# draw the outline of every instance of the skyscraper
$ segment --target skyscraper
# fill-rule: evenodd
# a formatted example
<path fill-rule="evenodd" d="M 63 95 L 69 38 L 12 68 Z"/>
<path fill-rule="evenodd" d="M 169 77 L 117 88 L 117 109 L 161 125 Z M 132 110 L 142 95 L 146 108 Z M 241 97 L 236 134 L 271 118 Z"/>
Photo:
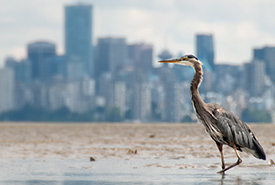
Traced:
<path fill-rule="evenodd" d="M 98 39 L 97 48 L 96 71 L 96 76 L 99 77 L 104 73 L 109 72 L 113 74 L 118 70 L 120 69 L 126 64 L 127 60 L 127 47 L 125 38 L 100 38 Z"/>
<path fill-rule="evenodd" d="M 265 84 L 265 74 L 266 76 L 265 69 L 265 63 L 263 62 L 254 60 L 252 63 L 248 63 L 244 65 L 244 73 L 243 71 L 244 78 L 243 76 L 244 82 L 244 87 L 250 95 L 255 96 L 260 96 L 263 91 Z"/>
<path fill-rule="evenodd" d="M 275 68 L 275 47 L 270 46 L 266 46 L 262 48 L 255 48 L 253 51 L 253 59 L 257 61 L 261 61 L 265 63 L 265 66 L 266 74 L 269 75 L 274 84 L 275 82 L 275 72 L 274 74 Z"/>
<path fill-rule="evenodd" d="M 175 122 L 175 106 L 176 106 L 175 102 L 175 98 L 177 98 L 179 97 L 176 97 L 176 93 L 175 84 L 177 83 L 177 79 L 171 68 L 165 67 L 167 68 L 162 68 L 160 75 L 160 79 L 163 84 L 164 90 L 164 103 L 165 105 L 163 110 L 164 110 L 163 114 L 164 118 L 164 121 L 169 122 Z M 166 77 L 169 76 L 169 78 Z"/>
<path fill-rule="evenodd" d="M 38 42 L 34 42 L 27 45 L 27 52 L 28 58 L 31 64 L 31 75 L 32 79 L 42 79 L 45 75 L 43 74 L 49 73 L 50 69 L 50 64 L 51 60 L 50 59 L 54 58 L 56 55 L 56 47 L 53 43 L 45 41 L 36 41 Z"/>
<path fill-rule="evenodd" d="M 153 67 L 152 65 L 153 57 L 153 46 L 149 44 L 139 43 L 138 44 L 134 44 L 128 45 L 128 54 L 133 66 L 134 66 L 135 70 L 137 70 L 141 72 L 150 72 Z"/>
<path fill-rule="evenodd" d="M 83 72 L 91 76 L 93 76 L 94 71 L 93 60 L 92 34 L 92 5 L 80 4 L 74 5 L 67 5 L 65 8 L 65 53 L 67 62 L 73 61 L 77 61 L 82 64 Z"/>
<path fill-rule="evenodd" d="M 152 99 L 151 93 L 151 89 L 152 91 L 150 84 L 147 82 L 136 82 L 133 86 L 133 97 L 134 97 L 132 102 L 133 118 L 135 120 L 142 121 L 140 122 L 145 122 L 150 121 L 152 110 L 151 97 Z"/>
<path fill-rule="evenodd" d="M 207 70 L 211 70 L 214 69 L 215 66 L 214 61 L 214 50 L 213 35 L 211 34 L 200 34 L 196 35 L 196 54 L 199 60 L 202 61 L 205 66 Z"/>
<path fill-rule="evenodd" d="M 0 69 L 0 113 L 11 110 L 14 108 L 15 88 L 15 82 L 14 71 L 11 69 L 7 68 L 4 68 Z"/>
<path fill-rule="evenodd" d="M 126 86 L 125 82 L 121 81 L 117 81 L 112 83 L 111 88 L 105 90 L 109 90 L 110 92 L 110 94 L 107 98 L 106 96 L 107 106 L 110 108 L 114 107 L 119 108 L 121 115 L 124 117 L 126 110 Z"/>

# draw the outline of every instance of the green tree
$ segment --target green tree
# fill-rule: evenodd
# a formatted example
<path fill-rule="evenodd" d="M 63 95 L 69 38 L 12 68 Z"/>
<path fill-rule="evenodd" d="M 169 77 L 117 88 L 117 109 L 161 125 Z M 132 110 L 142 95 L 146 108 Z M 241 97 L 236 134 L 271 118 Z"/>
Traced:
<path fill-rule="evenodd" d="M 272 121 L 271 114 L 267 111 L 263 110 L 259 110 L 247 108 L 248 109 L 245 109 L 242 113 L 242 120 L 245 122 L 270 122 Z"/>
<path fill-rule="evenodd" d="M 48 111 L 40 108 L 36 108 L 29 105 L 27 105 L 18 110 L 10 111 L 3 113 L 0 116 L 0 120 L 19 121 L 33 121 L 62 122 L 75 122 L 73 121 L 82 122 L 88 122 L 95 121 L 94 114 L 95 113 L 91 111 L 83 114 L 73 113 L 67 108 L 65 108 L 65 107 L 55 111 Z"/>
<path fill-rule="evenodd" d="M 183 117 L 181 121 L 182 122 L 187 123 L 191 123 L 195 122 L 194 119 L 193 121 L 191 117 L 187 115 L 188 116 Z"/>
<path fill-rule="evenodd" d="M 119 122 L 123 121 L 123 117 L 122 117 L 120 109 L 116 107 L 112 107 L 108 109 L 107 108 L 106 117 L 106 121 L 111 122 Z"/>

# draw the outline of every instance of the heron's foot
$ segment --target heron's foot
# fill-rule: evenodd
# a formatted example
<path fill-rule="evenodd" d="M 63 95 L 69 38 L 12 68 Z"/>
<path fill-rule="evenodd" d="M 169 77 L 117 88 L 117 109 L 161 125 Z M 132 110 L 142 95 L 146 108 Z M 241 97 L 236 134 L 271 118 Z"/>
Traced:
<path fill-rule="evenodd" d="M 221 174 L 224 175 L 226 170 L 224 168 L 223 170 L 216 172 Z"/>
<path fill-rule="evenodd" d="M 222 170 L 217 172 L 217 173 L 224 174 L 225 170 L 225 165 L 223 159 L 222 161 Z"/>
<path fill-rule="evenodd" d="M 224 174 L 225 172 L 226 171 L 240 164 L 241 162 L 242 164 L 242 161 L 239 157 L 237 161 L 237 162 L 231 165 L 224 169 L 224 167 L 223 165 L 222 167 L 223 169 L 220 171 L 216 173 L 219 173 Z"/>

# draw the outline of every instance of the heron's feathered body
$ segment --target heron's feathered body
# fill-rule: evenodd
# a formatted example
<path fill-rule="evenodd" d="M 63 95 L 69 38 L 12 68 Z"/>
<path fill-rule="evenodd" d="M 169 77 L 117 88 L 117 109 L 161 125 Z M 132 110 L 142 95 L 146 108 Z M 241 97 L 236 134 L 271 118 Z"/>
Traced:
<path fill-rule="evenodd" d="M 217 143 L 225 144 L 232 147 L 233 142 L 239 151 L 243 151 L 248 152 L 255 156 L 257 158 L 261 159 L 265 159 L 265 155 L 263 150 L 253 133 L 246 124 L 242 122 L 239 118 L 229 111 L 226 110 L 220 106 L 214 103 L 207 104 L 203 102 L 199 95 L 198 88 L 202 80 L 203 70 L 202 72 L 202 67 L 200 63 L 194 64 L 195 74 L 190 86 L 191 98 L 193 105 L 195 111 L 200 122 L 205 126 L 206 130 L 214 141 L 219 142 Z"/>
<path fill-rule="evenodd" d="M 198 89 L 202 81 L 202 77 L 203 73 L 202 66 L 199 60 L 195 56 L 191 55 L 186 55 L 178 59 L 159 61 L 165 63 L 174 63 L 182 65 L 187 65 L 193 67 L 195 71 L 194 77 L 191 82 L 190 87 L 191 98 L 194 109 L 199 120 L 205 127 L 210 136 L 216 143 L 221 154 L 222 164 L 222 173 L 231 168 L 241 163 L 242 161 L 237 151 L 244 151 L 250 153 L 257 158 L 265 160 L 266 158 L 265 154 L 263 149 L 252 132 L 249 127 L 236 116 L 219 105 L 212 103 L 206 104 L 201 98 Z M 238 158 L 238 161 L 232 165 L 226 168 L 225 167 L 222 150 L 222 147 L 224 144 L 232 147 L 235 151 Z"/>
<path fill-rule="evenodd" d="M 207 104 L 210 110 L 216 118 L 216 128 L 217 126 L 219 132 L 222 133 L 222 138 L 220 141 L 220 143 L 228 145 L 232 147 L 233 142 L 234 143 L 239 151 L 244 151 L 252 154 L 254 157 L 265 160 L 266 158 L 265 154 L 263 149 L 257 140 L 255 136 L 249 127 L 236 116 L 234 114 L 218 105 L 213 103 L 209 103 L 211 104 Z"/>

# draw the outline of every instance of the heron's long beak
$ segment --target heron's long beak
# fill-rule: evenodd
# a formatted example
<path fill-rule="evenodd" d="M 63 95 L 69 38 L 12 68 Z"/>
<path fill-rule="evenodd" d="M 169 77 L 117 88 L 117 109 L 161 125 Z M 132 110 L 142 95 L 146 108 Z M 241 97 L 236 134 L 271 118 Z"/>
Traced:
<path fill-rule="evenodd" d="M 160 63 L 177 63 L 181 61 L 181 59 L 168 59 L 170 60 L 165 60 L 157 61 Z"/>

